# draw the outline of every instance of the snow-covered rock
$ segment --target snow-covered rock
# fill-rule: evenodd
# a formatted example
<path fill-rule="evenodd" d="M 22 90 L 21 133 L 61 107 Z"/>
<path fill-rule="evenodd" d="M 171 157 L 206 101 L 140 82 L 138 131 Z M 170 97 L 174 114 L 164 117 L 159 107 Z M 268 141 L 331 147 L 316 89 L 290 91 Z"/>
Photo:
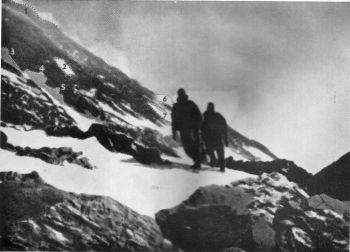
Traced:
<path fill-rule="evenodd" d="M 263 174 L 256 178 L 251 178 L 237 181 L 225 186 L 212 185 L 200 188 L 193 193 L 189 198 L 176 207 L 158 212 L 156 216 L 156 221 L 160 226 L 164 236 L 183 249 L 204 250 L 218 251 L 233 246 L 249 251 L 345 251 L 349 243 L 347 235 L 348 224 L 342 216 L 329 209 L 321 210 L 308 205 L 308 194 L 293 182 L 288 181 L 286 177 L 275 172 L 268 174 Z"/>
<path fill-rule="evenodd" d="M 312 174 L 307 172 L 306 170 L 302 168 L 297 166 L 293 161 L 282 159 L 278 159 L 270 161 L 246 161 L 244 162 L 240 160 L 238 162 L 231 157 L 226 159 L 226 168 L 238 170 L 257 175 L 261 175 L 264 173 L 269 173 L 276 172 L 280 173 L 285 176 L 288 180 L 296 183 L 303 188 L 306 188 L 308 183 L 312 176 Z"/>
<path fill-rule="evenodd" d="M 322 205 L 323 210 L 319 207 L 304 201 L 300 200 L 301 201 L 288 201 L 284 202 L 283 206 L 277 210 L 273 223 L 273 227 L 276 233 L 276 247 L 277 251 L 287 252 L 292 251 L 343 251 L 345 252 L 349 250 L 349 220 L 346 220 L 345 216 L 333 211 Z"/>
<path fill-rule="evenodd" d="M 38 158 L 48 163 L 62 166 L 64 162 L 74 163 L 88 169 L 94 169 L 95 167 L 91 165 L 87 157 L 80 157 L 82 154 L 82 152 L 74 152 L 71 147 L 60 147 L 58 148 L 42 147 L 38 149 L 28 147 L 28 146 L 24 147 L 20 146 L 14 146 L 13 144 L 9 143 L 6 134 L 0 131 L 0 148 L 16 153 L 16 155 L 21 156 L 26 156 Z"/>

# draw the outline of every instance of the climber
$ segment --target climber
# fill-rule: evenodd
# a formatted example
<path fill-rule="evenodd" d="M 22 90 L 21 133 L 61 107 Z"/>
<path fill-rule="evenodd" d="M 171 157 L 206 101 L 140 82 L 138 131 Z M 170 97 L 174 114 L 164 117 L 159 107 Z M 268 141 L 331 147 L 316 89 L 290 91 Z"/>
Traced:
<path fill-rule="evenodd" d="M 225 118 L 219 113 L 215 111 L 213 102 L 209 102 L 207 107 L 207 111 L 204 113 L 204 117 L 202 127 L 202 138 L 205 144 L 206 149 L 206 153 L 210 156 L 210 164 L 212 167 L 216 166 L 220 166 L 220 171 L 225 172 L 224 143 L 228 147 L 227 128 L 227 124 Z M 217 155 L 217 159 L 216 157 L 214 151 Z"/>
<path fill-rule="evenodd" d="M 201 165 L 201 154 L 200 147 L 201 149 L 200 138 L 200 132 L 202 117 L 200 110 L 194 102 L 188 99 L 188 97 L 184 89 L 180 88 L 178 91 L 178 96 L 177 101 L 173 106 L 171 115 L 172 121 L 172 127 L 173 137 L 175 141 L 177 138 L 177 131 L 180 131 L 181 140 L 184 148 L 185 153 L 194 161 L 194 165 L 190 166 L 194 169 L 200 169 Z"/>

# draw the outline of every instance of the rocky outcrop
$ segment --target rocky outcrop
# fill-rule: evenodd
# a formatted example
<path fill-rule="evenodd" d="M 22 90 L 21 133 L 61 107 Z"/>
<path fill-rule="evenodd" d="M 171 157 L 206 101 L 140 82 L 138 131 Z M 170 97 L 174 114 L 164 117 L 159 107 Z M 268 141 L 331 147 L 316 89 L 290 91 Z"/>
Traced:
<path fill-rule="evenodd" d="M 64 162 L 73 163 L 81 166 L 88 169 L 93 169 L 96 167 L 89 163 L 89 159 L 86 157 L 79 157 L 84 153 L 80 152 L 74 152 L 71 147 L 64 147 L 54 148 L 44 147 L 37 149 L 35 149 L 28 147 L 15 146 L 8 142 L 8 138 L 7 138 L 6 134 L 0 131 L 1 137 L 1 148 L 14 152 L 20 156 L 26 156 L 38 158 L 48 163 L 58 165 L 63 165 Z"/>
<path fill-rule="evenodd" d="M 308 191 L 311 195 L 324 193 L 330 196 L 330 197 L 345 201 L 349 201 L 350 199 L 350 152 L 341 157 L 341 158 L 323 169 L 319 172 L 314 175 L 309 181 L 307 187 L 308 187 Z"/>
<path fill-rule="evenodd" d="M 36 172 L 21 174 L 10 172 L 0 172 L 0 250 L 76 250 L 123 251 L 173 251 L 172 244 L 163 238 L 157 225 L 152 218 L 140 215 L 129 208 L 108 197 L 71 193 L 60 190 L 45 183 Z"/>
<path fill-rule="evenodd" d="M 296 184 L 287 180 L 283 175 L 275 172 L 268 174 L 264 174 L 258 177 L 238 181 L 226 186 L 213 185 L 200 188 L 196 191 L 185 201 L 172 209 L 162 210 L 156 214 L 156 220 L 161 228 L 163 235 L 176 245 L 184 249 L 200 251 L 222 251 L 232 246 L 249 251 L 313 251 L 342 251 L 350 241 L 347 235 L 347 226 L 346 217 L 338 214 L 330 209 L 320 209 L 312 203 L 308 203 L 309 196 Z"/>
<path fill-rule="evenodd" d="M 51 97 L 47 95 L 47 93 L 31 80 L 26 78 L 24 74 L 13 66 L 2 60 L 1 87 L 1 120 L 5 122 L 20 125 L 26 124 L 31 126 L 34 128 L 42 128 L 48 125 L 52 125 L 57 127 L 65 125 L 73 125 L 74 121 L 66 112 L 65 110 L 55 104 Z"/>
<path fill-rule="evenodd" d="M 307 172 L 306 170 L 302 168 L 297 166 L 293 161 L 282 159 L 278 159 L 271 161 L 267 162 L 259 161 L 253 162 L 235 161 L 232 157 L 226 158 L 226 167 L 230 169 L 238 170 L 257 175 L 260 175 L 264 173 L 268 173 L 277 172 L 287 177 L 288 180 L 296 183 L 303 188 L 305 188 L 308 182 L 312 176 L 312 174 Z"/>
<path fill-rule="evenodd" d="M 319 195 L 315 195 L 309 198 L 308 201 L 309 206 L 314 208 L 324 210 L 328 209 L 333 211 L 339 214 L 345 218 L 345 219 L 350 221 L 350 202 L 341 201 L 330 197 L 325 194 L 321 194 Z"/>
<path fill-rule="evenodd" d="M 101 145 L 111 152 L 118 152 L 128 154 L 134 157 L 139 162 L 145 164 L 170 164 L 170 161 L 161 159 L 161 152 L 157 148 L 147 147 L 140 143 L 139 143 L 132 138 L 123 133 L 113 130 L 114 128 L 107 125 L 99 124 L 92 124 L 86 132 L 81 131 L 78 127 L 74 126 L 58 127 L 50 127 L 46 130 L 48 135 L 61 137 L 64 136 L 72 137 L 80 139 L 86 139 L 91 137 L 95 137 Z M 66 147 L 56 148 L 51 148 L 45 147 L 38 149 L 32 149 L 28 147 L 23 148 L 9 144 L 8 146 L 4 146 L 3 148 L 15 151 L 20 155 L 32 156 L 40 158 L 47 162 L 61 164 L 64 160 L 82 165 L 87 165 L 86 169 L 94 167 L 88 164 L 88 158 L 76 158 L 83 153 L 73 152 L 71 148 Z"/>
<path fill-rule="evenodd" d="M 294 183 L 288 181 L 283 175 L 276 173 L 270 174 L 264 174 L 258 178 L 254 178 L 238 181 L 226 186 L 221 186 L 213 185 L 200 188 L 196 191 L 185 201 L 175 208 L 160 211 L 156 215 L 156 220 L 160 227 L 164 236 L 170 240 L 176 245 L 184 249 L 205 250 L 212 250 L 217 251 L 229 247 L 236 246 L 242 249 L 258 251 L 271 251 L 275 245 L 275 232 L 272 227 L 272 223 L 275 212 L 280 206 L 281 199 L 306 199 L 307 194 Z"/>
<path fill-rule="evenodd" d="M 167 164 L 168 162 L 163 160 L 160 156 L 160 152 L 155 148 L 146 147 L 138 143 L 132 138 L 124 134 L 114 131 L 106 125 L 98 124 L 92 124 L 88 130 L 88 131 L 84 133 L 82 138 L 96 137 L 100 144 L 110 151 L 115 152 L 119 152 L 132 155 L 135 159 L 141 163 L 148 164 L 154 163 L 159 164 Z"/>
<path fill-rule="evenodd" d="M 346 252 L 349 248 L 349 234 L 348 236 L 349 225 L 346 221 L 343 216 L 327 208 L 321 209 L 312 207 L 312 204 L 302 201 L 294 202 L 287 202 L 276 212 L 273 224 L 273 227 L 276 233 L 276 250 L 281 252 L 288 251 L 318 251 L 316 252 L 341 251 Z"/>

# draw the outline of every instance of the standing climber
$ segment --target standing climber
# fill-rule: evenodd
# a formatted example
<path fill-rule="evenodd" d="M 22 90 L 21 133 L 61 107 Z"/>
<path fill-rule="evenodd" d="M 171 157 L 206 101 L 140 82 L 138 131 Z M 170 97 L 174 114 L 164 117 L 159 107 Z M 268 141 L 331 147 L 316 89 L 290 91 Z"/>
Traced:
<path fill-rule="evenodd" d="M 227 130 L 227 124 L 225 119 L 219 112 L 215 112 L 214 103 L 208 102 L 207 110 L 204 114 L 204 118 L 202 126 L 202 138 L 205 144 L 206 151 L 210 158 L 210 165 L 213 167 L 217 165 L 220 167 L 220 171 L 225 172 L 224 143 L 228 147 Z M 214 151 L 217 155 L 217 159 L 216 157 Z"/>
<path fill-rule="evenodd" d="M 178 96 L 177 101 L 173 106 L 171 115 L 172 119 L 172 127 L 173 137 L 175 141 L 177 137 L 177 131 L 180 131 L 181 140 L 186 154 L 193 159 L 194 163 L 192 167 L 194 169 L 200 169 L 201 165 L 200 136 L 200 132 L 202 117 L 200 110 L 194 102 L 188 99 L 188 96 L 183 88 L 178 89 Z"/>

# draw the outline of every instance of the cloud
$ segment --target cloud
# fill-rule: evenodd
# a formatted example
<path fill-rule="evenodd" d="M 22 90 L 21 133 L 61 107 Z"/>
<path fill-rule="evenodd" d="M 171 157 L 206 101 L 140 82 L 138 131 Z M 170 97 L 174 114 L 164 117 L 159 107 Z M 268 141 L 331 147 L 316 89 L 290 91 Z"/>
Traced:
<path fill-rule="evenodd" d="M 107 42 L 101 42 L 96 44 L 89 48 L 90 51 L 96 55 L 102 58 L 107 63 L 119 69 L 126 74 L 130 76 L 131 76 L 127 57 L 125 53 L 119 50 L 118 50 Z"/>

